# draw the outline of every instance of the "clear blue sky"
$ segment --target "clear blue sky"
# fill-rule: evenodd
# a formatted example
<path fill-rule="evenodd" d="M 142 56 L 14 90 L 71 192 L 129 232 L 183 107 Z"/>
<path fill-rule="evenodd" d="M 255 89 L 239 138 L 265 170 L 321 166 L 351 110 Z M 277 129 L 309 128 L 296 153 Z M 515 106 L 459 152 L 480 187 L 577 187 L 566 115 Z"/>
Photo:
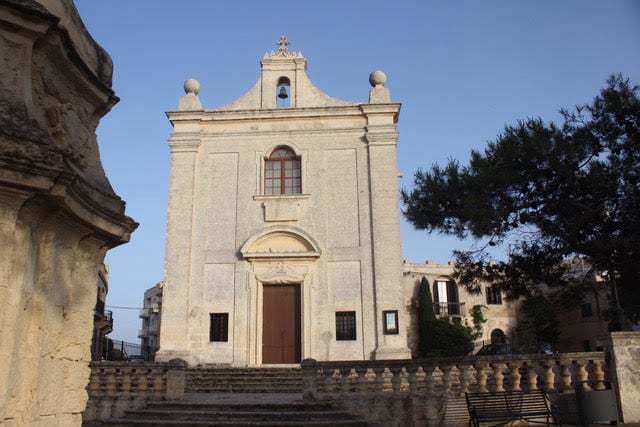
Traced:
<path fill-rule="evenodd" d="M 620 73 L 640 84 L 640 1 L 629 0 L 452 1 L 402 1 L 342 0 L 309 1 L 119 0 L 75 0 L 86 27 L 114 59 L 114 89 L 121 100 L 101 122 L 97 133 L 104 167 L 116 192 L 127 202 L 127 213 L 141 224 L 129 244 L 110 250 L 106 261 L 110 267 L 109 306 L 142 307 L 143 291 L 163 279 L 169 160 L 168 139 L 172 128 L 163 112 L 176 109 L 185 78 L 197 78 L 201 83 L 200 98 L 205 108 L 215 108 L 237 99 L 256 82 L 263 53 L 277 48 L 275 42 L 283 33 L 291 40 L 290 50 L 302 52 L 308 61 L 308 75 L 317 87 L 335 98 L 365 103 L 368 98 L 368 74 L 375 69 L 384 70 L 393 101 L 403 103 L 399 123 L 398 169 L 405 175 L 399 185 L 410 187 L 414 170 L 453 158 L 466 162 L 470 149 L 481 149 L 506 125 L 528 117 L 558 120 L 558 109 L 590 101 L 599 92 L 610 73 Z M 416 231 L 403 222 L 403 256 L 415 262 L 451 260 L 451 249 L 468 247 L 470 243 Z M 135 342 L 141 325 L 137 310 L 113 309 L 116 322 L 111 338 Z"/>

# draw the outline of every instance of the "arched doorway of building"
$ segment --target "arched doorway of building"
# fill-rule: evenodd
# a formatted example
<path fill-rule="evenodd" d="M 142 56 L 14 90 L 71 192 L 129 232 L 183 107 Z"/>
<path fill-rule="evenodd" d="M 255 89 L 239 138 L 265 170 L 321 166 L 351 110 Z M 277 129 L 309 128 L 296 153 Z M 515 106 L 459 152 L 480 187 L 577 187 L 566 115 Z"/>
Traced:
<path fill-rule="evenodd" d="M 502 330 L 500 329 L 494 329 L 491 333 L 491 344 L 505 344 L 506 342 L 506 336 Z"/>

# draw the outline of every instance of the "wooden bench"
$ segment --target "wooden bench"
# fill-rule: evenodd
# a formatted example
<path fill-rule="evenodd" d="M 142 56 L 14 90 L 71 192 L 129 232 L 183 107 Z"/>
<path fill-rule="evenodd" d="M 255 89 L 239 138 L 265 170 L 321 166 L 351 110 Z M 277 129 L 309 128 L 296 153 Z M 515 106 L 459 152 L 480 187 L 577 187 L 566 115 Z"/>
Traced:
<path fill-rule="evenodd" d="M 544 423 L 541 421 L 532 421 L 536 419 L 540 420 L 545 419 L 547 427 L 554 419 L 548 398 L 543 390 L 536 389 L 528 391 L 508 391 L 488 393 L 465 393 L 467 408 L 470 417 L 469 426 L 479 427 L 481 422 L 507 422 L 519 420 Z M 553 425 L 559 425 L 555 421 Z"/>

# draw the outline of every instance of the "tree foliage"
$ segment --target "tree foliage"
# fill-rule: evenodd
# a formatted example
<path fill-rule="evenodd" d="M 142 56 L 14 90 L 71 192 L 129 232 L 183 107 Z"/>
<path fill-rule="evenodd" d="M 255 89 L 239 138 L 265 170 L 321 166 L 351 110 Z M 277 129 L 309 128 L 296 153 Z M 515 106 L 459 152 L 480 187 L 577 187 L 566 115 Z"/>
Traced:
<path fill-rule="evenodd" d="M 616 284 L 622 295 L 638 295 L 632 290 L 640 275 L 640 107 L 639 88 L 620 75 L 612 75 L 597 97 L 589 104 L 577 106 L 572 110 L 560 109 L 562 121 L 560 125 L 537 118 L 520 121 L 514 126 L 508 126 L 482 152 L 472 151 L 469 165 L 462 166 L 453 159 L 444 167 L 435 165 L 429 170 L 417 170 L 413 189 L 402 191 L 406 217 L 418 229 L 478 239 L 484 243 L 481 249 L 455 252 L 457 262 L 456 279 L 471 291 L 479 291 L 479 283 L 484 281 L 498 285 L 512 298 L 537 294 L 541 283 L 557 286 L 576 303 L 586 290 L 593 289 L 595 273 L 603 273 L 614 289 Z M 488 248 L 503 244 L 507 253 L 507 260 L 492 260 Z M 625 299 L 627 314 L 637 316 L 640 311 L 636 298 Z"/>
<path fill-rule="evenodd" d="M 548 299 L 541 295 L 527 297 L 523 300 L 518 313 L 518 324 L 516 330 L 516 334 L 519 348 L 522 352 L 529 353 L 534 353 L 538 351 L 540 343 L 545 343 L 556 344 L 560 333 L 559 322 L 556 317 L 553 305 Z"/>
<path fill-rule="evenodd" d="M 452 323 L 446 318 L 437 319 L 433 307 L 433 301 L 428 281 L 423 277 L 420 284 L 419 293 L 420 308 L 419 317 L 419 353 L 420 357 L 436 357 L 463 356 L 469 354 L 473 349 L 473 332 L 471 328 L 465 326 L 460 323 Z"/>

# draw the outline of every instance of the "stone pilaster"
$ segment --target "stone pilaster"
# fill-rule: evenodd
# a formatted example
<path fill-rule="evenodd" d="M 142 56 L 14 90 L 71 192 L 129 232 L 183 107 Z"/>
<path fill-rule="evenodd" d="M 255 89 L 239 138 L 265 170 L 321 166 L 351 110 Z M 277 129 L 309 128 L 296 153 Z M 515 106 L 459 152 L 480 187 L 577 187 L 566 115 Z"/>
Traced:
<path fill-rule="evenodd" d="M 182 133 L 177 129 L 170 142 L 171 152 L 171 164 L 165 262 L 165 282 L 163 288 L 162 327 L 160 333 L 160 348 L 156 355 L 156 361 L 168 361 L 175 358 L 190 361 L 189 352 L 184 350 L 189 348 L 189 300 L 192 272 L 192 256 L 193 211 L 197 155 L 199 143 L 196 134 Z"/>
<path fill-rule="evenodd" d="M 619 405 L 624 423 L 640 423 L 640 332 L 611 332 L 611 349 L 614 372 L 618 395 Z"/>
<path fill-rule="evenodd" d="M 372 240 L 376 335 L 376 348 L 373 355 L 374 359 L 393 359 L 410 357 L 406 335 L 409 324 L 409 313 L 405 310 L 402 280 L 402 262 L 399 197 L 396 150 L 398 135 L 396 124 L 400 104 L 369 104 L 361 107 L 367 119 L 367 124 L 365 137 L 368 144 L 369 176 L 371 200 L 371 235 L 376 237 Z M 384 334 L 383 313 L 387 310 L 398 310 L 399 334 Z"/>

